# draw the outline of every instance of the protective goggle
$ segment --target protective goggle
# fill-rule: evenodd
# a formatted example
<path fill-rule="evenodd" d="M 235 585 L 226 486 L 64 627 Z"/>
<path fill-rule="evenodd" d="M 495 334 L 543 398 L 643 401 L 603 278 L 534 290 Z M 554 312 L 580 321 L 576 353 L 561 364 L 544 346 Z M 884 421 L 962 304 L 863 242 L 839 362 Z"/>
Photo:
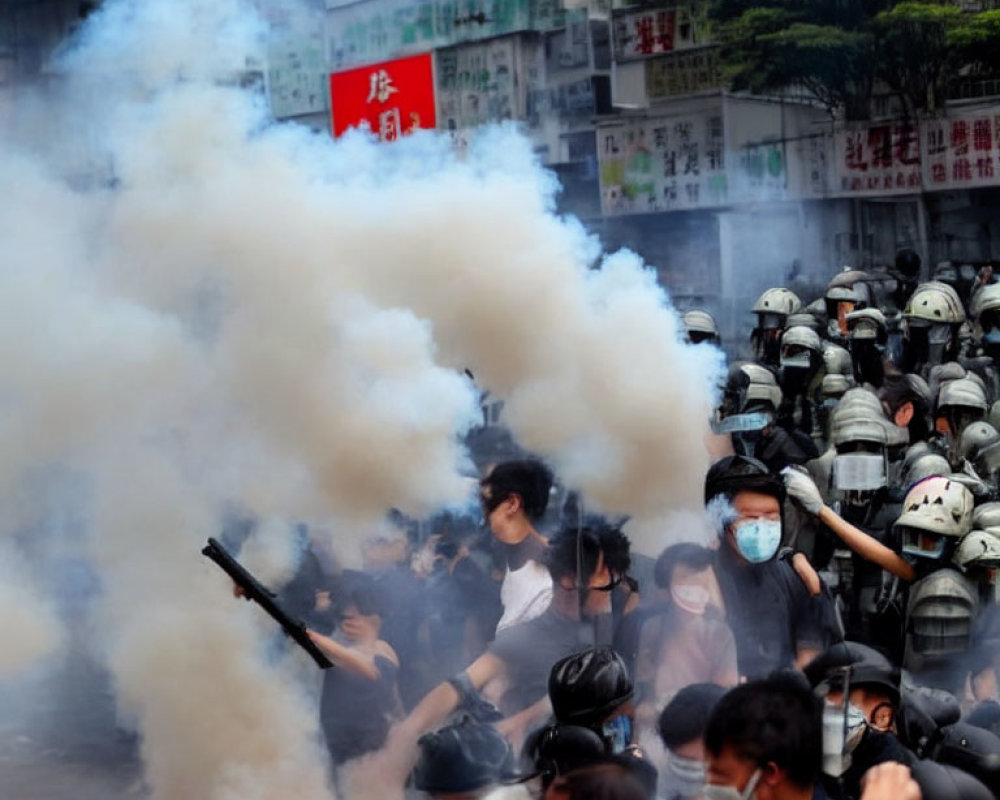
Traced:
<path fill-rule="evenodd" d="M 943 536 L 916 528 L 905 527 L 902 531 L 902 550 L 904 554 L 924 558 L 939 559 L 944 553 L 946 541 Z"/>
<path fill-rule="evenodd" d="M 772 330 L 782 328 L 784 324 L 784 319 L 783 315 L 771 313 L 760 313 L 758 316 L 758 327 L 763 330 Z"/>
<path fill-rule="evenodd" d="M 712 431 L 717 434 L 732 434 L 759 431 L 767 427 L 772 421 L 770 414 L 763 412 L 749 412 L 751 413 L 732 414 L 711 422 Z"/>

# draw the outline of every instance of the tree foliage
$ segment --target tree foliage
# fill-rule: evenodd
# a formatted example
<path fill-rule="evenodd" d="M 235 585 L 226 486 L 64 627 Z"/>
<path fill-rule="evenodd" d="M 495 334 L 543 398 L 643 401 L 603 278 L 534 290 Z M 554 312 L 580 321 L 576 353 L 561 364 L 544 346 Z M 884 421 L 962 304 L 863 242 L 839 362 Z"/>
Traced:
<path fill-rule="evenodd" d="M 831 111 L 842 111 L 848 119 L 867 119 L 871 97 L 877 81 L 881 81 L 898 96 L 907 114 L 941 108 L 950 82 L 971 63 L 986 71 L 1000 67 L 1000 11 L 967 14 L 949 2 L 894 2 L 884 0 L 711 0 L 708 14 L 722 48 L 723 68 L 734 89 L 767 92 L 798 86 L 807 89 Z"/>

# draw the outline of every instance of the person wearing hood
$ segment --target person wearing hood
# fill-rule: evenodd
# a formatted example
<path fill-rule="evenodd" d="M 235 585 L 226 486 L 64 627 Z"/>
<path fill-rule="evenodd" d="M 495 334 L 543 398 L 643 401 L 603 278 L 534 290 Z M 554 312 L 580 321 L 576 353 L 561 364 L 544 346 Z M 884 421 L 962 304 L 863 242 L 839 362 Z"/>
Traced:
<path fill-rule="evenodd" d="M 747 678 L 762 676 L 776 669 L 803 665 L 828 645 L 843 637 L 829 594 L 823 590 L 813 596 L 790 562 L 777 557 L 782 534 L 782 502 L 785 496 L 784 482 L 761 462 L 744 456 L 730 456 L 712 464 L 706 477 L 704 497 L 709 516 L 715 524 L 721 540 L 716 561 L 716 573 L 729 624 L 734 634 L 740 675 Z"/>

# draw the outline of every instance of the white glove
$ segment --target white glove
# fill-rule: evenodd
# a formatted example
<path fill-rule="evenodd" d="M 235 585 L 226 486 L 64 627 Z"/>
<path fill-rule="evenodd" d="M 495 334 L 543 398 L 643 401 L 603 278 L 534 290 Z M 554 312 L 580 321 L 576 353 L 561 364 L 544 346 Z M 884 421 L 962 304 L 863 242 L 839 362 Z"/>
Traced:
<path fill-rule="evenodd" d="M 788 495 L 808 512 L 814 515 L 818 515 L 824 506 L 824 501 L 815 483 L 804 469 L 788 466 L 781 471 Z"/>

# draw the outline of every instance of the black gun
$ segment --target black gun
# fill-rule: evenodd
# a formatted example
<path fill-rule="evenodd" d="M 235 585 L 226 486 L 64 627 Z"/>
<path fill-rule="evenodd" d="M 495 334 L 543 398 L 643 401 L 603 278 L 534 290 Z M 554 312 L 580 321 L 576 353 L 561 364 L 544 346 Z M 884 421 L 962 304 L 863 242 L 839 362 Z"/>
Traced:
<path fill-rule="evenodd" d="M 305 624 L 301 621 L 293 620 L 276 601 L 275 594 L 261 584 L 215 539 L 210 537 L 207 545 L 202 550 L 202 554 L 208 557 L 224 570 L 242 591 L 244 597 L 257 603 L 269 614 L 296 643 L 306 650 L 319 666 L 324 669 L 331 668 L 333 664 L 308 636 Z"/>

